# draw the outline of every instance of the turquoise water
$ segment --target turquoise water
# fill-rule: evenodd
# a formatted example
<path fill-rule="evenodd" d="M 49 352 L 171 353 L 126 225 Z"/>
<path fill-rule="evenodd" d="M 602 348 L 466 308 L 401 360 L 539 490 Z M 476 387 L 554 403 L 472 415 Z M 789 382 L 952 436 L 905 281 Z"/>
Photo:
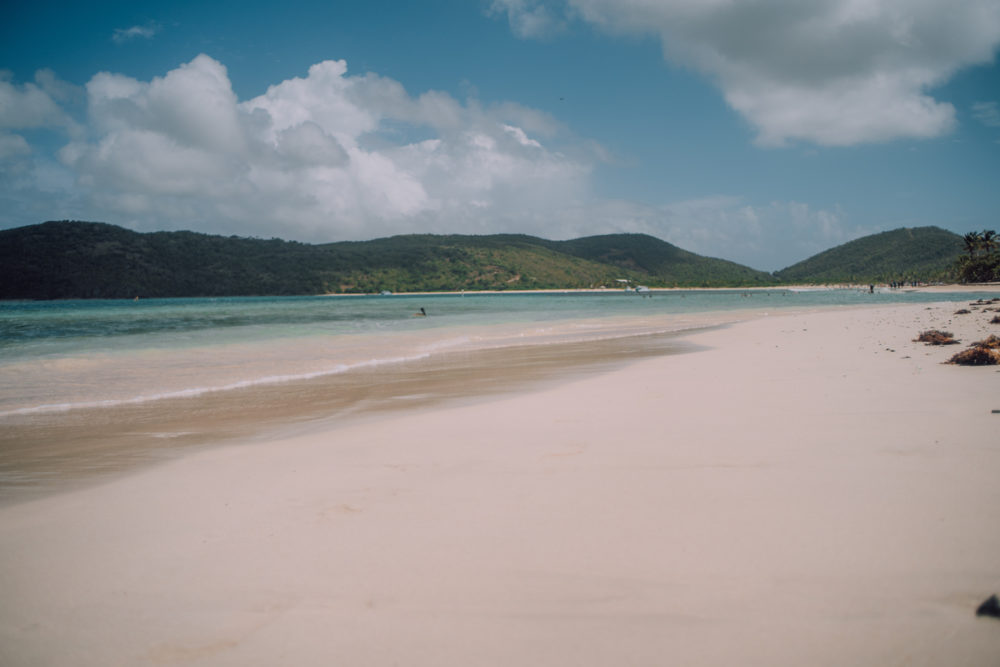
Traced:
<path fill-rule="evenodd" d="M 183 299 L 116 301 L 0 302 L 0 419 L 13 415 L 112 406 L 310 378 L 463 351 L 573 342 L 667 332 L 736 320 L 756 313 L 801 308 L 971 300 L 978 295 L 895 291 L 872 294 L 848 290 L 692 291 L 660 292 L 649 298 L 617 291 L 597 293 L 423 295 Z M 428 316 L 414 316 L 422 307 Z"/>

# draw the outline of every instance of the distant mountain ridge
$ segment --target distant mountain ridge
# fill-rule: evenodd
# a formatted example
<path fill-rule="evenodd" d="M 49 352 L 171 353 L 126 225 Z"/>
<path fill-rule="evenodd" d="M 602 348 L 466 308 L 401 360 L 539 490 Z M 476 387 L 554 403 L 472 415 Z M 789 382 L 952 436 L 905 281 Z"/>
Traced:
<path fill-rule="evenodd" d="M 771 274 L 724 260 L 700 256 L 646 234 L 609 234 L 556 242 L 523 234 L 469 235 L 403 235 L 372 240 L 311 245 L 292 241 L 217 236 L 186 231 L 141 233 L 105 223 L 59 221 L 0 231 L 0 299 L 120 298 L 147 297 L 283 295 L 425 291 L 555 289 L 622 286 L 619 280 L 656 287 L 740 287 L 788 284 L 859 283 L 952 278 L 956 259 L 965 248 L 961 236 L 936 227 L 904 228 L 856 239 Z"/>
<path fill-rule="evenodd" d="M 832 283 L 887 282 L 903 280 L 933 280 L 947 278 L 952 271 L 957 257 L 962 254 L 964 246 L 961 236 L 934 226 L 914 228 L 901 228 L 860 238 L 830 249 L 779 271 L 774 274 L 778 281 L 792 283 Z"/>
<path fill-rule="evenodd" d="M 742 286 L 774 284 L 773 276 L 729 261 L 696 255 L 654 237 L 641 234 L 615 234 L 555 242 L 527 235 L 404 235 L 366 241 L 313 245 L 290 241 L 217 236 L 186 231 L 141 233 L 105 223 L 55 221 L 0 231 L 0 299 L 120 298 L 145 297 L 284 295 L 458 290 L 617 287 L 619 278 L 651 286 Z"/>

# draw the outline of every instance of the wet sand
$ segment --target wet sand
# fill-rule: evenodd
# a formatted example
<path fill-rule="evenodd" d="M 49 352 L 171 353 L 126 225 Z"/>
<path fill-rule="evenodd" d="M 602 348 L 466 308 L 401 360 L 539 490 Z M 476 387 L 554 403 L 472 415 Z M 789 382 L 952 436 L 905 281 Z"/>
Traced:
<path fill-rule="evenodd" d="M 973 614 L 980 601 L 1000 590 L 1000 440 L 1000 373 L 996 367 L 962 368 L 940 363 L 964 345 L 931 348 L 911 341 L 924 328 L 946 328 L 967 344 L 997 330 L 985 312 L 954 315 L 959 303 L 782 314 L 689 335 L 690 353 L 653 357 L 471 402 L 436 402 L 361 419 L 215 447 L 78 490 L 0 507 L 0 663 L 7 665 L 514 665 L 844 665 L 996 665 L 1000 655 L 1000 622 Z M 420 381 L 397 396 L 422 396 Z"/>
<path fill-rule="evenodd" d="M 370 367 L 324 377 L 102 409 L 82 409 L 5 418 L 0 434 L 0 505 L 101 482 L 143 466 L 154 465 L 202 448 L 240 441 L 283 438 L 288 432 L 337 427 L 349 421 L 375 418 L 389 412 L 418 410 L 446 404 L 467 403 L 506 393 L 531 391 L 576 377 L 602 372 L 643 359 L 695 349 L 678 334 L 656 334 L 595 341 L 523 346 L 447 353 L 420 360 Z"/>

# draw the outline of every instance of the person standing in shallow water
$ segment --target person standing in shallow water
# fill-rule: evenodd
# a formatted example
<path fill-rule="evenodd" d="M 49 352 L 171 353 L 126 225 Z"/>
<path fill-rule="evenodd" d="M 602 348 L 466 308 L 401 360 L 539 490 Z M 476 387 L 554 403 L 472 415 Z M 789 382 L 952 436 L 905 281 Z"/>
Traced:
<path fill-rule="evenodd" d="M 426 311 L 422 306 L 419 311 L 420 312 L 414 313 L 415 318 L 416 317 L 426 317 L 427 315 Z"/>

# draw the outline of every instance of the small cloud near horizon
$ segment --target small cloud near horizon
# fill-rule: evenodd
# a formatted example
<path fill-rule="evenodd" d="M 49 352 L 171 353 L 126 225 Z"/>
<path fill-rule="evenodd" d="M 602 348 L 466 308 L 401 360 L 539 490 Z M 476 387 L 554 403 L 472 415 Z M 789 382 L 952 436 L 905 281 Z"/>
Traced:
<path fill-rule="evenodd" d="M 142 25 L 135 25 L 125 29 L 119 28 L 113 32 L 112 39 L 116 44 L 120 44 L 138 39 L 152 39 L 160 30 L 160 25 L 155 22 L 149 22 Z"/>

